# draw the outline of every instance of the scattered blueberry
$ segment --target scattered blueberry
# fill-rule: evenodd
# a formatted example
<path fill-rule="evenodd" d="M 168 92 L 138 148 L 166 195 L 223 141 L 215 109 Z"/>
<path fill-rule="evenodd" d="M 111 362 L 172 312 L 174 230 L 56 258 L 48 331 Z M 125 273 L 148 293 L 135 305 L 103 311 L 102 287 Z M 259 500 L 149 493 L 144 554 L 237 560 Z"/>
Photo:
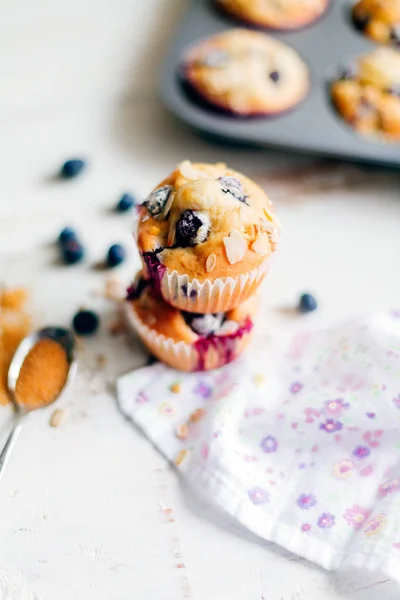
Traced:
<path fill-rule="evenodd" d="M 299 306 L 299 311 L 303 313 L 306 313 L 311 312 L 317 309 L 317 302 L 315 298 L 311 294 L 307 293 L 305 293 L 300 297 Z"/>
<path fill-rule="evenodd" d="M 270 79 L 275 83 L 279 81 L 280 77 L 280 73 L 276 70 L 272 71 L 269 74 Z"/>
<path fill-rule="evenodd" d="M 125 212 L 131 209 L 134 204 L 135 204 L 135 200 L 134 196 L 129 193 L 124 193 L 119 200 L 116 206 L 116 211 L 119 212 Z"/>
<path fill-rule="evenodd" d="M 144 203 L 146 206 L 148 211 L 152 216 L 156 216 L 162 213 L 171 193 L 172 193 L 173 189 L 172 185 L 166 185 L 152 192 L 145 201 Z"/>
<path fill-rule="evenodd" d="M 70 159 L 63 164 L 61 168 L 60 175 L 64 178 L 73 178 L 77 176 L 82 172 L 86 165 L 85 161 L 81 159 Z"/>
<path fill-rule="evenodd" d="M 65 227 L 60 233 L 58 237 L 58 241 L 60 245 L 63 245 L 69 242 L 76 241 L 77 241 L 77 236 L 75 230 L 70 227 Z"/>
<path fill-rule="evenodd" d="M 81 310 L 77 312 L 73 318 L 73 327 L 75 331 L 78 335 L 89 335 L 95 333 L 98 328 L 99 324 L 99 319 L 98 315 L 94 312 L 90 310 Z"/>
<path fill-rule="evenodd" d="M 218 178 L 218 182 L 220 183 L 221 188 L 224 193 L 228 193 L 232 195 L 235 199 L 243 203 L 247 204 L 247 197 L 244 191 L 241 181 L 234 177 L 228 176 L 223 176 Z"/>
<path fill-rule="evenodd" d="M 126 254 L 125 250 L 123 246 L 119 244 L 113 244 L 109 249 L 107 255 L 107 265 L 110 267 L 116 267 L 124 261 Z"/>
<path fill-rule="evenodd" d="M 176 226 L 176 244 L 180 247 L 194 246 L 203 242 L 207 239 L 210 232 L 210 221 L 209 217 L 206 213 L 190 210 L 186 210 L 181 216 Z"/>
<path fill-rule="evenodd" d="M 70 265 L 75 264 L 81 261 L 84 257 L 84 248 L 79 242 L 75 240 L 71 240 L 63 244 L 61 250 L 62 258 L 65 263 Z"/>

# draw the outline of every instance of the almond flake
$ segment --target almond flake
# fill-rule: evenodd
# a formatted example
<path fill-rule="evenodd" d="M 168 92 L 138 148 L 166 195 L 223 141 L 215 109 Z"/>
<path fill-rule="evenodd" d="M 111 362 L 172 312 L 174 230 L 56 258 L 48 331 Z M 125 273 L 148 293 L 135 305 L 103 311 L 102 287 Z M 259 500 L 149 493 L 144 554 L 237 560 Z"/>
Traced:
<path fill-rule="evenodd" d="M 234 264 L 240 261 L 245 255 L 248 249 L 247 243 L 240 232 L 235 229 L 232 229 L 228 237 L 224 237 L 223 240 L 227 257 L 230 264 Z"/>
<path fill-rule="evenodd" d="M 209 272 L 213 271 L 216 265 L 216 255 L 212 253 L 212 254 L 209 255 L 206 261 L 206 271 Z"/>
<path fill-rule="evenodd" d="M 64 410 L 60 409 L 56 409 L 51 416 L 50 420 L 49 422 L 50 426 L 55 428 L 60 426 L 65 419 L 66 414 Z"/>
<path fill-rule="evenodd" d="M 175 198 L 175 192 L 171 192 L 167 201 L 164 208 L 163 214 L 163 218 L 165 218 L 168 214 L 171 209 L 173 203 Z"/>
<path fill-rule="evenodd" d="M 260 221 L 260 225 L 263 231 L 265 231 L 268 233 L 273 233 L 275 228 L 274 227 L 273 223 L 269 220 L 264 218 L 261 218 Z"/>
<path fill-rule="evenodd" d="M 180 451 L 179 451 L 174 460 L 174 462 L 176 466 L 180 466 L 182 464 L 186 457 L 188 453 L 188 451 L 184 449 Z"/>
<path fill-rule="evenodd" d="M 254 241 L 251 247 L 252 250 L 257 253 L 263 256 L 267 255 L 269 253 L 270 249 L 270 245 L 268 235 L 265 233 L 263 233 Z"/>
<path fill-rule="evenodd" d="M 184 160 L 179 166 L 179 170 L 181 175 L 186 179 L 190 181 L 199 179 L 202 175 L 200 171 L 194 168 L 193 169 L 192 163 L 188 160 Z"/>

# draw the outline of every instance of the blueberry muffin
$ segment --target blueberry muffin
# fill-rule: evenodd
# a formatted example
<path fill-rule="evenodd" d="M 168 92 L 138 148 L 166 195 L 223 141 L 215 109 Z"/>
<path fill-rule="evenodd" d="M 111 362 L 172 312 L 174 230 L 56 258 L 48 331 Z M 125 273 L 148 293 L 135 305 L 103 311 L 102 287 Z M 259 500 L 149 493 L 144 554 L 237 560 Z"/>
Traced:
<path fill-rule="evenodd" d="M 387 48 L 380 48 L 359 58 L 349 69 L 345 70 L 340 79 L 334 82 L 331 89 L 333 102 L 336 108 L 344 120 L 361 133 L 380 137 L 389 141 L 400 142 L 400 52 Z"/>
<path fill-rule="evenodd" d="M 129 328 L 136 332 L 153 355 L 172 367 L 185 371 L 202 371 L 220 367 L 232 361 L 248 344 L 251 338 L 253 326 L 253 318 L 258 306 L 258 296 L 254 295 L 238 307 L 225 313 L 198 314 L 181 311 L 167 304 L 152 286 L 152 282 L 143 278 L 141 273 L 129 291 L 128 300 L 125 304 L 125 314 Z"/>
<path fill-rule="evenodd" d="M 242 29 L 236 29 L 218 34 L 195 45 L 187 52 L 181 67 L 181 76 L 186 88 L 192 96 L 209 108 L 240 117 L 252 117 L 274 115 L 284 112 L 296 106 L 307 94 L 309 87 L 308 69 L 294 49 L 263 33 Z"/>
<path fill-rule="evenodd" d="M 358 30 L 373 40 L 381 44 L 391 44 L 400 47 L 400 0 L 359 0 L 354 6 L 352 12 L 353 23 Z"/>
<path fill-rule="evenodd" d="M 325 12 L 330 0 L 216 0 L 217 7 L 225 13 L 234 18 L 242 22 L 252 26 L 271 29 L 292 30 L 301 28 L 310 24 L 319 18 Z"/>
<path fill-rule="evenodd" d="M 143 260 L 145 278 L 152 280 L 156 289 L 168 303 L 182 310 L 199 313 L 225 312 L 237 306 L 251 295 L 263 279 L 276 246 L 277 225 L 273 215 L 271 203 L 264 191 L 247 177 L 220 164 L 192 164 L 185 160 L 169 177 L 160 183 L 139 208 L 137 235 L 137 244 Z"/>

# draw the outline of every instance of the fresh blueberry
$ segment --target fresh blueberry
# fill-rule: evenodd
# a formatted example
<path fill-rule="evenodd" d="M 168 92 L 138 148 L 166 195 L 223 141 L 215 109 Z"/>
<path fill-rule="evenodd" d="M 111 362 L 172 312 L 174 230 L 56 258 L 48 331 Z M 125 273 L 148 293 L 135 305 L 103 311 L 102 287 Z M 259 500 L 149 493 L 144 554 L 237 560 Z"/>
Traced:
<path fill-rule="evenodd" d="M 170 185 L 166 185 L 151 193 L 145 201 L 144 203 L 147 208 L 148 212 L 154 217 L 163 213 L 166 204 L 174 188 Z"/>
<path fill-rule="evenodd" d="M 132 207 L 135 203 L 135 199 L 133 195 L 129 193 L 124 193 L 119 200 L 116 206 L 116 211 L 119 212 L 125 212 L 131 209 Z"/>
<path fill-rule="evenodd" d="M 75 264 L 81 261 L 84 257 L 84 248 L 80 243 L 75 240 L 72 240 L 67 242 L 62 246 L 61 250 L 62 258 L 65 263 L 70 265 Z"/>
<path fill-rule="evenodd" d="M 98 328 L 99 324 L 99 319 L 98 315 L 94 312 L 90 310 L 80 310 L 73 318 L 73 327 L 75 331 L 78 335 L 90 335 L 96 332 Z"/>
<path fill-rule="evenodd" d="M 70 159 L 63 164 L 61 168 L 60 175 L 64 178 L 68 179 L 73 178 L 79 175 L 83 171 L 86 166 L 86 161 L 79 159 Z"/>
<path fill-rule="evenodd" d="M 186 210 L 181 216 L 176 226 L 176 240 L 177 246 L 181 247 L 194 246 L 204 242 L 208 238 L 210 231 L 210 221 L 209 217 L 206 213 L 190 210 Z"/>
<path fill-rule="evenodd" d="M 317 302 L 315 298 L 311 294 L 307 293 L 305 293 L 300 297 L 299 306 L 299 311 L 303 313 L 306 313 L 311 312 L 317 309 Z"/>
<path fill-rule="evenodd" d="M 235 199 L 243 203 L 248 204 L 247 201 L 248 198 L 245 193 L 242 185 L 241 181 L 234 177 L 228 176 L 219 177 L 217 181 L 220 183 L 221 188 L 224 193 L 228 193 L 232 195 Z"/>
<path fill-rule="evenodd" d="M 269 75 L 270 79 L 275 83 L 279 81 L 280 77 L 280 75 L 279 71 L 275 70 L 274 70 L 269 73 Z"/>
<path fill-rule="evenodd" d="M 65 227 L 59 234 L 58 239 L 59 245 L 63 245 L 69 242 L 76 241 L 77 241 L 77 236 L 75 230 L 70 227 Z"/>
<path fill-rule="evenodd" d="M 126 254 L 125 250 L 123 246 L 119 244 L 113 244 L 109 249 L 107 255 L 107 265 L 110 267 L 115 267 L 122 263 L 125 259 Z"/>

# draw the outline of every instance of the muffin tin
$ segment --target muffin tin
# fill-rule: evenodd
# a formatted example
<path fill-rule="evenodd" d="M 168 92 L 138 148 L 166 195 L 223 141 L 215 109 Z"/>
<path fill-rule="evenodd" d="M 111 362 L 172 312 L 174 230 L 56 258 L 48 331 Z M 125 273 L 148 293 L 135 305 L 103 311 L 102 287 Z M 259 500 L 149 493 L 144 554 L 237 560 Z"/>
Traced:
<path fill-rule="evenodd" d="M 303 102 L 288 113 L 270 117 L 247 119 L 219 114 L 194 102 L 185 91 L 179 76 L 179 68 L 186 52 L 191 45 L 216 33 L 237 27 L 237 23 L 220 14 L 209 0 L 192 0 L 190 7 L 180 26 L 163 66 L 161 82 L 161 95 L 164 103 L 177 117 L 204 134 L 238 143 L 279 148 L 308 153 L 393 166 L 400 166 L 400 144 L 389 143 L 356 133 L 341 118 L 332 106 L 329 93 L 329 84 L 355 56 L 373 51 L 377 46 L 356 30 L 351 20 L 352 3 L 332 0 L 327 12 L 316 22 L 305 29 L 291 32 L 267 31 L 270 35 L 293 47 L 300 55 L 309 67 L 311 81 L 309 94 Z"/>

